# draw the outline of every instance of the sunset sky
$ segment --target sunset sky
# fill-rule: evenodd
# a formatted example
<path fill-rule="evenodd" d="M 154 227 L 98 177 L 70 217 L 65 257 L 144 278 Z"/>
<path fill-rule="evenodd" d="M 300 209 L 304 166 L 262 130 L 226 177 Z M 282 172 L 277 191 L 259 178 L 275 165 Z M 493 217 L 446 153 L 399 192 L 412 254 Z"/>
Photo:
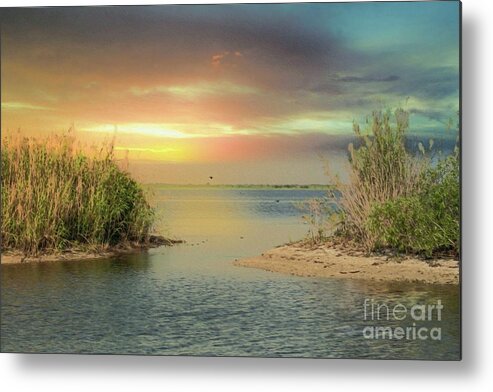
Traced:
<path fill-rule="evenodd" d="M 211 175 L 216 183 L 323 183 L 327 181 L 320 156 L 326 157 L 335 165 L 341 160 L 351 138 L 353 119 L 360 121 L 374 109 L 402 104 L 411 112 L 412 133 L 428 137 L 444 134 L 448 119 L 454 118 L 459 106 L 459 3 L 444 2 L 178 6 L 80 7 L 24 9 L 1 9 L 1 126 L 3 134 L 19 130 L 27 135 L 41 135 L 65 131 L 73 125 L 77 138 L 94 144 L 116 135 L 117 153 L 128 153 L 131 171 L 145 182 L 206 183 Z"/>

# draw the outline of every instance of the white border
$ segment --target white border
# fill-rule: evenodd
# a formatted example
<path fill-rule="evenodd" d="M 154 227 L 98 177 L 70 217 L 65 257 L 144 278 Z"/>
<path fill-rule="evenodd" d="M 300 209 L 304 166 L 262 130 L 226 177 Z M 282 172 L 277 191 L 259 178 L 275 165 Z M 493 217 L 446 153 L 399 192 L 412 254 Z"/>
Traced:
<path fill-rule="evenodd" d="M 493 352 L 492 338 L 493 260 L 491 248 L 493 231 L 492 198 L 493 141 L 492 100 L 492 55 L 493 27 L 491 10 L 493 2 L 481 0 L 463 0 L 463 231 L 464 241 L 463 266 L 463 362 L 378 361 L 346 360 L 206 358 L 49 355 L 22 355 L 0 354 L 0 382 L 4 391 L 87 391 L 99 390 L 116 391 L 186 390 L 209 391 L 255 391 L 259 389 L 273 391 L 319 392 L 332 390 L 371 391 L 395 390 L 399 392 L 429 390 L 465 391 L 470 390 L 485 391 L 493 385 L 491 368 Z M 2 0 L 1 6 L 164 4 L 168 1 L 83 1 L 14 1 Z M 176 2 L 183 4 L 212 3 L 196 0 Z"/>

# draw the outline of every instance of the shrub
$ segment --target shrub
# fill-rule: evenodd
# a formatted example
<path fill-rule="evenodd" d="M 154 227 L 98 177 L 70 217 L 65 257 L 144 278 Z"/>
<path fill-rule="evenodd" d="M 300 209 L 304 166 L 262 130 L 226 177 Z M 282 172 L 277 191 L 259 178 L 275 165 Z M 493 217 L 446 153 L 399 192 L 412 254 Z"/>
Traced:
<path fill-rule="evenodd" d="M 98 150 L 84 152 L 77 145 L 74 138 L 66 135 L 40 139 L 16 137 L 2 140 L 1 176 L 2 216 L 1 232 L 3 249 L 13 249 L 22 251 L 27 254 L 36 254 L 41 251 L 54 251 L 76 246 L 102 247 L 127 242 L 147 242 L 154 217 L 154 212 L 147 202 L 143 190 L 127 173 L 118 167 L 113 155 L 113 146 L 110 144 Z"/>
<path fill-rule="evenodd" d="M 450 252 L 457 256 L 459 251 L 460 221 L 459 153 L 457 149 L 454 154 L 439 162 L 436 167 L 430 168 L 423 172 L 419 192 L 415 195 L 404 197 L 400 197 L 394 200 L 375 205 L 369 217 L 368 226 L 369 230 L 377 239 L 376 248 L 392 248 L 401 252 L 421 253 L 429 257 L 438 252 Z"/>

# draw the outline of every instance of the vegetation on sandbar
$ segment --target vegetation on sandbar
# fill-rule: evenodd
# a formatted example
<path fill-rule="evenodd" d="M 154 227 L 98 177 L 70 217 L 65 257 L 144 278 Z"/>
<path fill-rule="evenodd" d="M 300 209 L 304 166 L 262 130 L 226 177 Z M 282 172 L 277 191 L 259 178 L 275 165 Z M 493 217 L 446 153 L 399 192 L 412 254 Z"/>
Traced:
<path fill-rule="evenodd" d="M 113 156 L 113 144 L 107 144 L 102 148 L 82 149 L 70 135 L 54 136 L 45 139 L 27 138 L 19 135 L 2 140 L 1 173 L 2 220 L 1 225 L 2 250 L 20 251 L 27 255 L 60 251 L 74 248 L 94 250 L 126 244 L 144 244 L 150 240 L 150 232 L 154 219 L 154 211 L 150 206 L 140 185 L 125 171 L 120 168 Z"/>
<path fill-rule="evenodd" d="M 427 147 L 420 143 L 414 148 L 406 148 L 406 133 L 409 127 L 409 113 L 401 108 L 393 111 L 376 111 L 368 118 L 366 130 L 362 131 L 357 123 L 353 124 L 358 146 L 350 144 L 348 154 L 350 172 L 348 181 L 336 181 L 336 191 L 330 192 L 329 198 L 312 208 L 312 221 L 320 222 L 321 205 L 333 206 L 324 210 L 326 218 L 323 222 L 333 229 L 328 237 L 319 222 L 317 236 L 312 235 L 312 240 L 320 241 L 329 240 L 348 243 L 367 252 L 391 252 L 399 254 L 410 254 L 428 257 L 443 255 L 458 257 L 460 246 L 460 184 L 459 173 L 460 155 L 457 138 L 453 152 L 447 155 L 433 148 L 434 141 L 430 139 Z"/>

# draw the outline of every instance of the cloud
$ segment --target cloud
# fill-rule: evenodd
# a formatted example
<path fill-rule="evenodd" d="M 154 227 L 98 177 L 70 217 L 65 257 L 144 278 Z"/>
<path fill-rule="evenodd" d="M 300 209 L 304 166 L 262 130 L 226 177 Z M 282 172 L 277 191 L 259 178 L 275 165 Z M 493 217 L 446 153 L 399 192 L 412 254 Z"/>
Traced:
<path fill-rule="evenodd" d="M 240 51 L 228 52 L 230 51 L 226 51 L 221 53 L 217 54 L 211 56 L 211 65 L 216 68 L 218 68 L 221 66 L 227 65 L 231 66 L 235 66 L 237 65 L 236 61 L 244 56 L 243 55 Z"/>
<path fill-rule="evenodd" d="M 194 99 L 212 96 L 237 95 L 250 94 L 260 94 L 259 90 L 248 86 L 243 86 L 228 82 L 204 82 L 185 85 L 172 85 L 168 86 L 164 85 L 160 85 L 147 88 L 131 87 L 129 90 L 130 93 L 137 96 L 156 95 L 162 94 L 190 99 Z"/>
<path fill-rule="evenodd" d="M 456 29 L 447 18 L 441 18 L 447 5 L 388 5 L 370 4 L 349 5 L 343 4 L 156 6 L 119 7 L 12 8 L 1 10 L 2 36 L 2 98 L 7 102 L 27 102 L 34 107 L 54 107 L 59 117 L 43 117 L 46 127 L 65 126 L 74 121 L 92 126 L 110 124 L 177 124 L 183 134 L 230 133 L 309 133 L 313 132 L 340 133 L 354 118 L 359 119 L 382 104 L 395 105 L 412 96 L 415 116 L 437 122 L 458 105 L 458 71 Z M 6 113 L 2 121 L 13 128 L 35 124 L 35 120 L 22 112 L 26 107 Z M 368 17 L 361 28 L 361 18 L 366 15 L 379 15 L 378 26 Z M 434 34 L 423 39 L 421 31 L 428 26 L 433 28 Z M 394 18 L 398 9 L 402 11 L 397 23 Z M 388 6 L 389 16 L 380 10 Z M 401 31 L 399 26 L 405 22 L 406 29 Z M 410 34 L 416 24 L 416 34 Z"/>
<path fill-rule="evenodd" d="M 35 105 L 29 103 L 17 102 L 3 102 L 1 103 L 1 107 L 2 109 L 11 110 L 53 110 L 52 108 L 43 106 Z"/>
<path fill-rule="evenodd" d="M 390 75 L 390 76 L 383 77 L 375 76 L 337 76 L 332 79 L 339 82 L 361 82 L 365 83 L 384 82 L 392 82 L 400 80 L 399 76 L 394 75 Z"/>
<path fill-rule="evenodd" d="M 50 74 L 61 72 L 77 81 L 91 82 L 96 81 L 106 85 L 124 83 L 129 76 L 145 84 L 176 81 L 185 77 L 191 79 L 202 79 L 214 77 L 207 64 L 217 65 L 237 64 L 237 67 L 226 67 L 221 77 L 282 89 L 300 85 L 299 74 L 304 73 L 303 80 L 316 79 L 345 59 L 355 55 L 341 44 L 340 40 L 316 24 L 309 25 L 302 19 L 298 19 L 291 9 L 281 13 L 278 6 L 219 6 L 143 7 L 52 8 L 42 9 L 13 9 L 2 11 L 3 37 L 6 43 L 4 49 L 10 59 L 39 66 Z"/>
<path fill-rule="evenodd" d="M 454 66 L 424 67 L 419 69 L 409 68 L 401 71 L 403 76 L 401 81 L 390 88 L 389 91 L 418 97 L 423 99 L 438 100 L 445 98 L 452 95 L 458 97 L 459 85 L 459 81 L 458 64 Z"/>

